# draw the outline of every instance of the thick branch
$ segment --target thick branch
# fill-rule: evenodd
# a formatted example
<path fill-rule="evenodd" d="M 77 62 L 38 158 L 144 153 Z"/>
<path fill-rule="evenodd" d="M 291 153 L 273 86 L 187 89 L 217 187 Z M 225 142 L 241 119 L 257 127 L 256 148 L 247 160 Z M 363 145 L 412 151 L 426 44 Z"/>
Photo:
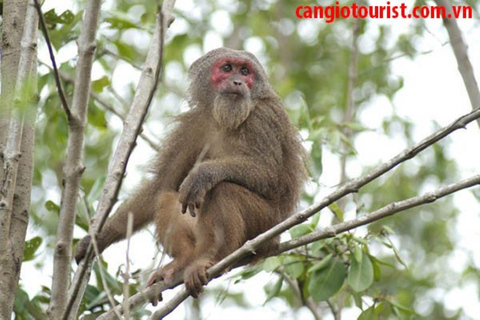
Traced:
<path fill-rule="evenodd" d="M 78 45 L 79 57 L 76 70 L 77 70 L 71 112 L 69 120 L 69 131 L 67 157 L 64 169 L 64 188 L 62 196 L 54 258 L 54 265 L 51 301 L 48 312 L 51 318 L 59 319 L 65 310 L 68 287 L 70 280 L 70 272 L 72 256 L 72 248 L 73 232 L 80 180 L 85 168 L 82 163 L 82 158 L 86 120 L 91 78 L 91 71 L 96 47 L 95 38 L 100 14 L 101 0 L 89 0 L 87 6 Z"/>
<path fill-rule="evenodd" d="M 3 8 L 2 23 L 1 66 L 1 80 L 0 119 L 0 181 L 3 181 L 4 173 L 4 167 L 3 154 L 5 150 L 7 140 L 10 115 L 15 88 L 18 65 L 20 59 L 21 43 L 25 18 L 25 14 L 28 0 L 12 0 L 8 1 L 2 1 Z"/>
<path fill-rule="evenodd" d="M 141 75 L 130 111 L 125 120 L 124 126 L 120 140 L 113 157 L 108 174 L 92 225 L 96 235 L 100 232 L 116 200 L 121 184 L 129 157 L 135 145 L 135 141 L 140 131 L 141 126 L 147 113 L 159 80 L 163 57 L 163 48 L 165 31 L 171 20 L 171 13 L 175 1 L 168 1 L 159 15 L 153 37 L 146 60 L 144 68 Z M 75 275 L 74 281 L 69 292 L 67 309 L 62 319 L 66 319 L 75 318 L 81 298 L 89 279 L 85 275 L 90 272 L 92 256 L 92 248 L 90 246 L 85 257 L 80 264 Z"/>
<path fill-rule="evenodd" d="M 36 71 L 37 37 L 38 19 L 31 2 L 26 10 L 21 45 L 20 60 L 19 60 L 14 91 L 15 103 L 10 122 L 8 133 L 8 138 L 4 154 L 4 169 L 5 174 L 0 181 L 0 217 L 1 221 L 0 240 L 0 287 L 4 289 L 0 294 L 0 318 L 10 319 L 17 287 L 23 254 L 23 246 L 25 239 L 28 216 L 24 216 L 30 202 L 31 181 L 33 165 L 33 130 L 36 105 L 31 105 L 32 97 L 36 92 L 36 83 L 35 79 Z M 27 123 L 24 130 L 24 121 L 26 117 Z"/>
<path fill-rule="evenodd" d="M 445 18 L 443 21 L 448 33 L 453 51 L 458 64 L 458 68 L 464 82 L 472 107 L 474 109 L 480 106 L 480 91 L 475 77 L 473 68 L 468 55 L 468 49 L 467 45 L 463 39 L 461 31 L 454 16 L 451 4 L 449 0 L 434 0 L 438 5 L 446 8 L 448 14 L 450 14 L 452 18 Z M 477 120 L 477 124 L 480 126 L 480 120 Z"/>

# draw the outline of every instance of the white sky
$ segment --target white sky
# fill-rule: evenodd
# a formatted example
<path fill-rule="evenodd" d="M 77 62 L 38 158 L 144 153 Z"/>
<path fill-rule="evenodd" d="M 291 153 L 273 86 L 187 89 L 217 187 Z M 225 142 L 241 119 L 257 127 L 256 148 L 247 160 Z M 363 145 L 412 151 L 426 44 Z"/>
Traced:
<path fill-rule="evenodd" d="M 441 44 L 448 39 L 440 20 L 428 20 L 427 25 L 429 32 L 417 42 L 422 51 L 432 51 L 411 61 L 403 57 L 393 62 L 393 74 L 404 77 L 404 87 L 396 94 L 393 103 L 399 116 L 415 122 L 414 140 L 418 141 L 433 132 L 432 119 L 444 127 L 458 117 L 472 110 L 450 46 Z M 230 291 L 243 291 L 250 308 L 240 309 L 225 302 L 219 307 L 213 298 L 202 299 L 203 316 L 209 320 L 220 319 L 295 319 L 290 309 L 283 303 L 275 299 L 263 306 L 266 297 L 263 291 L 263 284 L 271 280 L 271 276 L 264 274 L 248 281 L 230 285 Z M 472 256 L 476 266 L 480 268 L 480 256 L 478 246 L 480 242 L 480 205 L 469 192 L 464 191 L 454 195 L 454 203 L 460 210 L 455 233 L 458 237 L 458 247 L 449 264 L 462 266 L 468 261 L 466 257 Z M 354 144 L 359 156 L 347 167 L 350 177 L 356 177 L 364 165 L 376 164 L 392 157 L 404 148 L 404 142 L 395 137 L 386 137 L 375 131 L 359 134 Z M 451 145 L 447 154 L 457 161 L 462 179 L 479 173 L 480 153 L 480 131 L 476 124 L 470 124 L 466 130 L 460 130 L 451 135 Z M 447 301 L 447 306 L 453 310 L 463 306 L 467 317 L 476 318 L 480 312 L 478 286 L 469 283 L 451 292 L 436 291 L 436 298 Z M 142 231 L 131 240 L 131 270 L 151 266 L 155 250 L 151 235 Z M 35 269 L 34 262 L 24 263 L 22 270 L 23 284 L 32 295 L 40 290 L 40 285 L 51 286 L 52 261 L 48 261 L 42 270 Z M 377 128 L 384 118 L 392 114 L 392 103 L 383 97 L 378 97 L 359 116 L 361 122 L 372 128 Z M 479 82 L 480 79 L 480 42 L 478 38 L 480 27 L 471 21 L 459 21 L 469 47 L 469 54 Z M 144 142 L 140 142 L 131 159 L 124 189 L 129 189 L 139 181 L 138 167 L 151 152 Z M 323 165 L 326 169 L 321 182 L 332 187 L 338 183 L 339 169 L 337 157 L 326 152 Z M 103 255 L 109 263 L 109 271 L 115 273 L 119 265 L 125 263 L 125 242 L 110 247 Z M 192 61 L 206 51 L 222 45 L 217 31 L 211 31 L 202 48 L 192 48 L 185 54 L 185 58 Z M 393 25 L 399 33 L 405 31 L 410 24 L 410 20 L 389 20 L 376 22 Z M 224 13 L 220 13 L 216 17 L 212 30 L 228 29 L 229 22 Z M 70 2 L 46 0 L 44 12 L 50 7 L 72 9 Z M 138 71 L 127 68 L 115 75 L 115 79 L 132 79 Z M 260 56 L 262 48 L 255 39 L 248 42 L 247 48 Z M 179 306 L 168 319 L 184 319 L 185 308 Z M 313 318 L 308 310 L 303 310 L 295 316 L 302 319 Z M 343 318 L 348 319 L 356 317 L 359 312 L 355 309 L 347 311 Z M 184 10 L 190 10 L 189 2 L 177 1 L 177 8 L 183 5 Z M 69 59 L 69 51 L 76 55 L 76 48 L 69 48 L 61 59 Z M 225 277 L 213 281 L 209 288 L 225 281 Z M 361 50 L 368 50 L 368 38 L 362 44 Z M 36 235 L 36 230 L 30 230 L 27 239 Z M 164 293 L 164 299 L 168 299 L 174 290 Z M 42 61 L 49 61 L 45 53 L 41 51 Z M 368 32 L 376 32 L 372 25 Z M 182 29 L 181 21 L 178 26 L 173 28 Z M 328 315 L 324 319 L 334 319 Z M 314 23 L 323 24 L 322 20 Z M 384 3 L 380 0 L 372 2 Z M 120 87 L 125 84 L 116 83 Z"/>

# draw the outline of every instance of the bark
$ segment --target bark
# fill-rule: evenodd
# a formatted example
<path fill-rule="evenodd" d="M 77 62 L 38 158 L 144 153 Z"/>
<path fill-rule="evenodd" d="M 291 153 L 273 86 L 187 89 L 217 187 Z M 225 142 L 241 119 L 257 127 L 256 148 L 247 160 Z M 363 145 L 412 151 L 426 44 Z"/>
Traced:
<path fill-rule="evenodd" d="M 8 107 L 3 110 L 10 109 L 8 136 L 4 154 L 4 173 L 0 189 L 0 212 L 2 225 L 0 233 L 0 287 L 5 289 L 0 292 L 0 319 L 10 319 L 18 283 L 23 255 L 23 251 L 28 221 L 28 209 L 30 205 L 30 197 L 33 167 L 34 127 L 36 112 L 36 66 L 38 17 L 33 7 L 29 5 L 23 13 L 24 23 L 24 28 L 19 51 L 20 56 L 16 68 L 17 73 L 6 85 L 13 92 L 8 98 L 8 104 L 12 103 L 13 93 L 15 97 L 15 107 Z M 16 56 L 17 51 L 12 51 L 11 55 Z"/>
<path fill-rule="evenodd" d="M 10 115 L 13 96 L 15 89 L 16 78 L 19 60 L 20 60 L 21 42 L 25 17 L 25 13 L 28 0 L 11 0 L 3 2 L 2 41 L 1 68 L 1 87 L 0 116 L 0 181 L 4 180 L 4 154 L 7 141 Z"/>
<path fill-rule="evenodd" d="M 11 0 L 9 1 L 3 1 L 2 41 L 1 70 L 1 87 L 2 97 L 0 107 L 0 155 L 2 154 L 5 148 L 7 137 L 11 99 L 13 98 L 18 65 L 20 58 L 20 44 L 23 31 L 26 7 L 28 0 Z M 3 179 L 3 162 L 0 156 L 0 181 Z"/>
<path fill-rule="evenodd" d="M 448 33 L 453 51 L 458 64 L 458 68 L 463 80 L 473 109 L 480 108 L 480 92 L 477 81 L 474 74 L 473 68 L 468 55 L 468 47 L 464 40 L 460 29 L 455 18 L 445 18 L 443 21 Z M 447 13 L 454 17 L 451 4 L 449 0 L 434 0 L 438 5 L 446 8 Z M 477 123 L 480 128 L 480 118 Z"/>
<path fill-rule="evenodd" d="M 78 195 L 81 177 L 85 168 L 82 163 L 82 158 L 87 111 L 91 79 L 91 71 L 96 47 L 95 40 L 100 14 L 101 0 L 89 0 L 85 11 L 80 38 L 78 44 L 79 59 L 76 68 L 77 69 L 71 113 L 69 120 L 69 132 L 66 163 L 64 169 L 64 188 L 62 195 L 60 214 L 57 232 L 57 241 L 54 256 L 54 265 L 51 302 L 47 312 L 52 319 L 60 319 L 65 309 L 71 269 L 73 233 Z"/>

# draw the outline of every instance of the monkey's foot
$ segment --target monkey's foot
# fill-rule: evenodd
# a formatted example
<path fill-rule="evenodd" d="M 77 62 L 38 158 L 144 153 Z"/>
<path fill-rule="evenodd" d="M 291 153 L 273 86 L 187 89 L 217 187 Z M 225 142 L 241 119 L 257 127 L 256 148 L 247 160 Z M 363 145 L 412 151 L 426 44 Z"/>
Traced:
<path fill-rule="evenodd" d="M 214 264 L 211 262 L 196 262 L 187 268 L 184 273 L 184 281 L 186 288 L 191 294 L 194 298 L 198 298 L 199 294 L 203 292 L 204 290 L 203 286 L 208 284 L 209 279 L 207 269 Z"/>
<path fill-rule="evenodd" d="M 167 285 L 171 285 L 175 282 L 176 278 L 180 276 L 181 269 L 175 261 L 174 261 L 164 267 L 158 269 L 153 272 L 149 279 L 147 283 L 147 287 L 151 286 L 158 282 L 163 281 Z M 158 296 L 150 300 L 153 306 L 156 306 L 158 302 L 163 300 L 161 291 Z"/>

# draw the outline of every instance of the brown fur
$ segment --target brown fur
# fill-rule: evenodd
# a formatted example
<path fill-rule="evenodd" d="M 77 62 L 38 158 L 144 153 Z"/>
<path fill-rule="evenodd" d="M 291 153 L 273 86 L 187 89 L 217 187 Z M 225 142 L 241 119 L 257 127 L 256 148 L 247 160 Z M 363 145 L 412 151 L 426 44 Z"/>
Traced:
<path fill-rule="evenodd" d="M 101 250 L 125 237 L 127 215 L 130 211 L 134 213 L 134 231 L 155 220 L 158 240 L 174 260 L 168 265 L 155 271 L 148 285 L 163 279 L 168 283 L 183 273 L 185 283 L 193 296 L 197 297 L 208 280 L 206 269 L 239 247 L 246 241 L 267 230 L 287 217 L 293 212 L 306 177 L 304 165 L 304 152 L 297 132 L 291 123 L 280 100 L 268 82 L 265 72 L 256 58 L 251 53 L 222 48 L 208 53 L 192 65 L 189 72 L 191 82 L 189 101 L 193 109 L 178 117 L 178 126 L 167 138 L 160 153 L 152 164 L 153 178 L 143 183 L 141 188 L 131 196 L 107 222 L 99 237 Z M 248 61 L 253 67 L 254 84 L 250 91 L 242 82 L 240 94 L 226 95 L 210 81 L 214 63 L 224 57 L 238 61 Z M 76 256 L 77 261 L 82 259 L 89 241 L 88 237 L 78 245 Z M 278 242 L 276 238 L 267 247 L 275 246 Z M 268 249 L 264 248 L 256 254 L 260 256 Z M 231 85 L 230 77 L 222 88 Z M 188 210 L 190 214 L 181 214 Z"/>

